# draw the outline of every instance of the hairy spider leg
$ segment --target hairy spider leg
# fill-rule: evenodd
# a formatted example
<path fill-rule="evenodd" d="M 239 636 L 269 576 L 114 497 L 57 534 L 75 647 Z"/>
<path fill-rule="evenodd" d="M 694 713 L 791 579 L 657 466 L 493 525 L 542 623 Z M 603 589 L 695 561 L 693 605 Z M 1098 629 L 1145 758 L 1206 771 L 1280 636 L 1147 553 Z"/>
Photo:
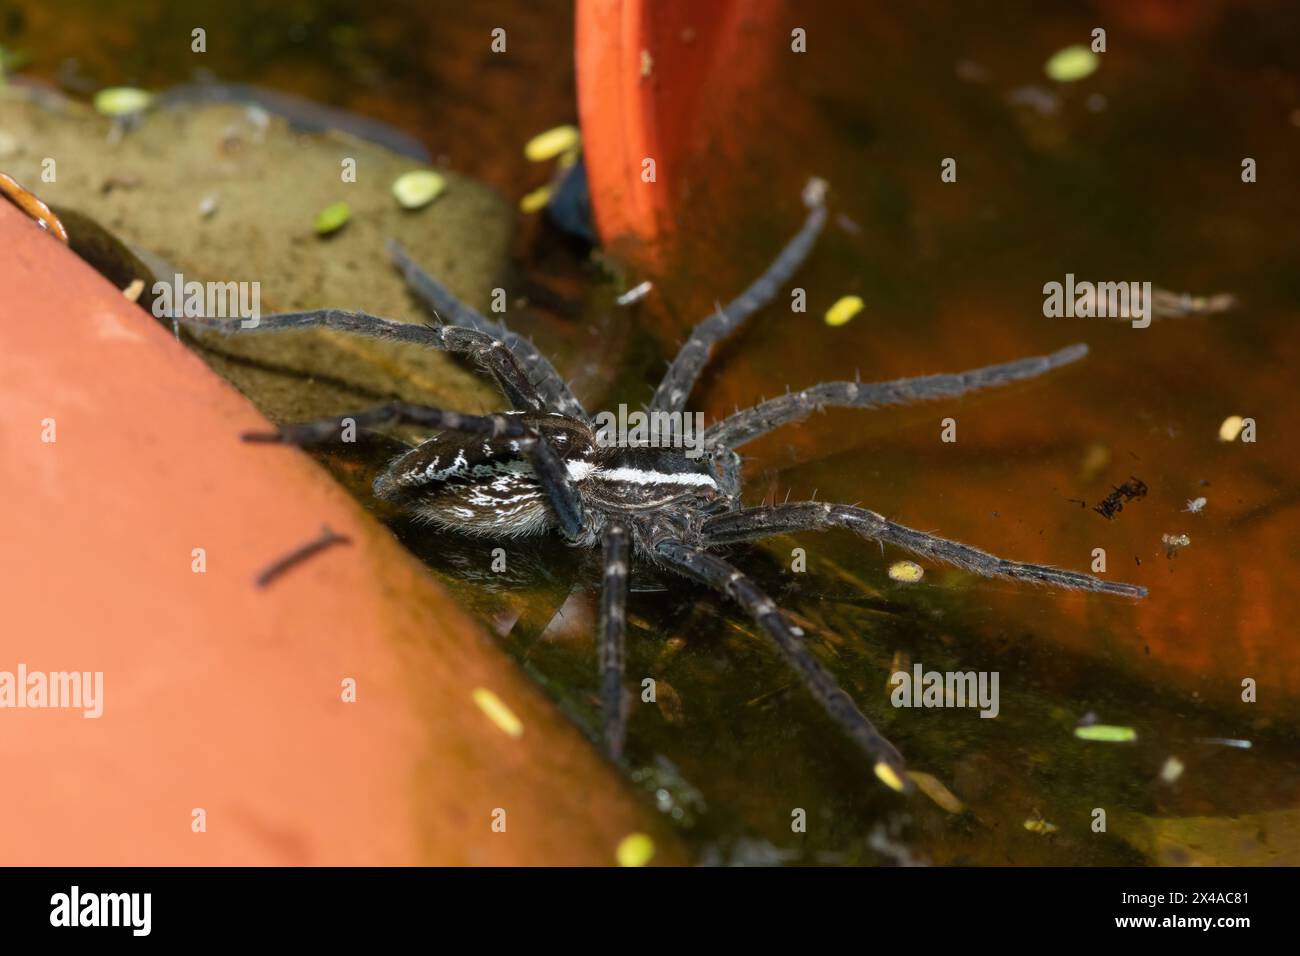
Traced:
<path fill-rule="evenodd" d="M 779 505 L 754 507 L 712 517 L 704 522 L 702 534 L 706 547 L 752 541 L 775 535 L 806 530 L 824 530 L 830 528 L 847 528 L 868 539 L 896 545 L 916 554 L 965 569 L 987 577 L 999 577 L 1057 587 L 1143 598 L 1148 594 L 1145 588 L 1125 583 L 1111 583 L 1087 574 L 1046 566 L 1009 561 L 970 546 L 915 530 L 893 522 L 874 512 L 857 507 L 819 502 L 799 502 Z"/>
<path fill-rule="evenodd" d="M 1080 342 L 1048 355 L 1028 358 L 953 374 L 940 374 L 873 383 L 841 382 L 822 383 L 760 403 L 713 424 L 706 430 L 705 443 L 708 447 L 723 446 L 734 449 L 783 425 L 803 419 L 813 411 L 827 407 L 872 408 L 891 405 L 904 405 L 959 396 L 975 391 L 1033 378 L 1059 367 L 1078 361 L 1087 355 L 1088 347 Z"/>
<path fill-rule="evenodd" d="M 903 759 L 898 751 L 861 712 L 853 701 L 803 644 L 804 632 L 788 623 L 772 600 L 747 576 L 724 560 L 678 540 L 664 539 L 655 546 L 655 555 L 667 566 L 708 586 L 737 603 L 772 640 L 807 689 L 831 718 L 872 758 L 877 777 L 893 789 L 903 792 L 911 787 Z"/>
<path fill-rule="evenodd" d="M 469 415 L 406 402 L 397 401 L 355 412 L 339 414 L 331 418 L 280 426 L 275 433 L 246 435 L 244 439 L 299 445 L 328 441 L 338 437 L 345 419 L 351 419 L 357 427 L 373 427 L 378 425 L 405 424 L 476 434 L 517 439 L 520 451 L 527 456 L 555 512 L 561 532 L 569 542 L 582 541 L 590 536 L 590 529 L 581 498 L 559 454 L 545 437 L 516 419 L 503 415 Z"/>
<path fill-rule="evenodd" d="M 261 317 L 257 325 L 245 328 L 241 319 L 219 319 L 189 316 L 179 317 L 182 323 L 229 334 L 267 333 L 308 328 L 323 328 L 387 340 L 412 343 L 439 350 L 465 355 L 490 373 L 514 409 L 524 411 L 547 412 L 546 404 L 504 343 L 493 335 L 474 329 L 451 326 L 435 326 L 398 322 L 359 311 L 324 309 L 302 312 L 273 314 Z"/>
<path fill-rule="evenodd" d="M 460 300 L 445 286 L 423 270 L 397 242 L 391 239 L 386 242 L 386 249 L 412 292 L 436 316 L 451 325 L 470 328 L 499 338 L 525 370 L 548 411 L 556 411 L 590 423 L 590 417 L 551 362 L 541 354 L 532 342 L 509 329 L 504 323 L 489 319 Z"/>
<path fill-rule="evenodd" d="M 626 627 L 626 610 L 629 551 L 629 536 L 627 527 L 622 520 L 614 519 L 607 524 L 603 533 L 603 579 L 600 610 L 600 659 L 604 737 L 607 752 L 616 759 L 621 755 L 625 730 L 625 717 L 622 682 L 624 669 L 624 651 Z"/>
<path fill-rule="evenodd" d="M 682 345 L 653 396 L 649 407 L 651 411 L 678 412 L 682 410 L 714 346 L 739 328 L 751 315 L 771 301 L 806 259 L 825 223 L 826 215 L 821 189 L 811 184 L 805 195 L 809 210 L 803 225 L 765 272 L 727 306 L 718 310 L 695 326 L 686 342 Z"/>

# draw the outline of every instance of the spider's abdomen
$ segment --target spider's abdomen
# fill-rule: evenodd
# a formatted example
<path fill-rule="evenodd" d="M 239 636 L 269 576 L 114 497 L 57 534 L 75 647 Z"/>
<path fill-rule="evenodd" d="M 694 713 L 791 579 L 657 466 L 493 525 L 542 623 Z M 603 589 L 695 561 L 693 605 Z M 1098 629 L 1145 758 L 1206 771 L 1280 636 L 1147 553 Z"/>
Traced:
<path fill-rule="evenodd" d="M 375 495 L 440 526 L 472 534 L 501 537 L 538 534 L 554 526 L 555 519 L 541 485 L 516 439 L 448 433 L 437 434 L 394 460 L 374 482 Z M 582 463 L 595 452 L 589 431 L 579 422 L 553 415 L 523 415 L 525 423 L 545 435 L 566 462 Z"/>

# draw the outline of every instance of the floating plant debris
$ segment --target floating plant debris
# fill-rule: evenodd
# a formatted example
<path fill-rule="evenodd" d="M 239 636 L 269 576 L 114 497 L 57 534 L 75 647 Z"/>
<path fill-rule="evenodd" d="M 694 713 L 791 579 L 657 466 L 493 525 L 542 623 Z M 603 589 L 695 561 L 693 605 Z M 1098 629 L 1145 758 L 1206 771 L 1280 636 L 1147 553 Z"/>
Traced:
<path fill-rule="evenodd" d="M 918 789 L 944 810 L 954 815 L 961 814 L 964 810 L 964 804 L 942 783 L 932 775 L 920 771 L 910 770 L 908 775 L 916 785 Z"/>
<path fill-rule="evenodd" d="M 1093 509 L 1109 521 L 1122 511 L 1125 504 L 1133 500 L 1143 498 L 1147 494 L 1148 488 L 1144 482 L 1134 476 L 1120 486 L 1115 487 L 1107 497 Z"/>
<path fill-rule="evenodd" d="M 1124 726 L 1100 724 L 1076 727 L 1074 731 L 1076 738 L 1089 741 L 1119 743 L 1133 742 L 1137 740 L 1137 734 L 1135 728 Z"/>
<path fill-rule="evenodd" d="M 1218 431 L 1218 439 L 1223 442 L 1232 442 L 1236 440 L 1240 434 L 1244 426 L 1244 418 L 1239 415 L 1233 415 L 1225 419 L 1221 424 Z"/>
<path fill-rule="evenodd" d="M 1049 58 L 1044 67 L 1047 76 L 1054 81 L 1064 83 L 1082 80 L 1096 71 L 1100 64 L 1099 57 L 1086 45 L 1072 45 L 1058 51 Z"/>
<path fill-rule="evenodd" d="M 1191 541 L 1190 537 L 1186 534 L 1163 534 L 1161 539 L 1166 548 L 1166 553 L 1167 557 L 1171 558 L 1180 550 L 1190 545 Z"/>
<path fill-rule="evenodd" d="M 874 766 L 874 772 L 877 778 L 886 785 L 897 792 L 904 792 L 907 788 L 906 783 L 897 774 L 892 767 L 882 761 L 877 761 Z"/>
<path fill-rule="evenodd" d="M 1181 776 L 1185 768 L 1183 763 L 1176 756 L 1169 756 L 1162 767 L 1160 776 L 1162 781 L 1168 784 L 1176 782 Z"/>
<path fill-rule="evenodd" d="M 519 210 L 526 214 L 538 212 L 546 206 L 550 199 L 553 192 L 552 186 L 546 185 L 534 190 L 523 197 L 519 203 Z"/>
<path fill-rule="evenodd" d="M 864 308 L 864 302 L 859 296 L 851 295 L 840 298 L 828 309 L 825 315 L 825 323 L 829 326 L 836 327 L 845 325 Z"/>
<path fill-rule="evenodd" d="M 534 162 L 542 162 L 571 152 L 577 148 L 580 142 L 580 132 L 574 125 L 562 125 L 534 136 L 524 147 L 524 154 L 527 159 Z"/>
<path fill-rule="evenodd" d="M 473 689 L 472 698 L 474 702 L 493 724 L 509 736 L 516 739 L 523 735 L 524 729 L 522 722 L 498 696 L 488 689 L 480 687 Z"/>
<path fill-rule="evenodd" d="M 1197 738 L 1198 743 L 1230 747 L 1240 749 L 1251 749 L 1253 745 L 1251 741 L 1242 739 L 1224 738 L 1212 738 Z"/>
<path fill-rule="evenodd" d="M 115 118 L 134 115 L 144 111 L 153 102 L 153 95 L 144 90 L 130 87 L 110 87 L 101 90 L 95 94 L 93 102 L 96 111 L 105 116 Z"/>
<path fill-rule="evenodd" d="M 625 867 L 640 867 L 646 865 L 653 858 L 655 850 L 653 840 L 647 834 L 634 832 L 628 835 L 621 840 L 616 848 L 615 857 L 619 865 Z"/>
<path fill-rule="evenodd" d="M 1180 317 L 1192 315 L 1205 315 L 1226 311 L 1235 307 L 1237 303 L 1236 297 L 1225 292 L 1208 296 L 1194 295 L 1186 292 L 1176 293 L 1161 289 L 1153 289 L 1152 294 L 1152 313 L 1154 317 Z"/>
<path fill-rule="evenodd" d="M 338 202 L 328 206 L 319 213 L 314 222 L 314 231 L 319 235 L 329 235 L 341 229 L 350 219 L 351 212 L 349 204 L 345 202 Z"/>
<path fill-rule="evenodd" d="M 1048 835 L 1057 831 L 1056 825 L 1040 818 L 1033 818 L 1025 820 L 1023 825 L 1025 830 L 1042 835 Z"/>
<path fill-rule="evenodd" d="M 897 561 L 888 568 L 888 576 L 896 582 L 909 583 L 915 583 L 920 581 L 924 575 L 924 569 L 913 561 Z"/>
<path fill-rule="evenodd" d="M 419 209 L 427 205 L 443 193 L 446 187 L 446 181 L 443 176 L 433 170 L 414 170 L 399 176 L 392 185 L 392 193 L 402 207 L 409 210 Z"/>
<path fill-rule="evenodd" d="M 634 303 L 645 297 L 653 287 L 651 280 L 646 280 L 616 298 L 617 305 L 626 306 Z"/>

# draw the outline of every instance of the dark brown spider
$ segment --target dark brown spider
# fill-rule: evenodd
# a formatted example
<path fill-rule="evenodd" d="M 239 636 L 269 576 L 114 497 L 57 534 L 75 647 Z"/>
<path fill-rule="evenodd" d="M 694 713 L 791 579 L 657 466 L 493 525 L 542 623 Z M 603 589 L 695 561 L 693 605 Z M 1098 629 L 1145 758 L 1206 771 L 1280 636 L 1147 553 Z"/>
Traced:
<path fill-rule="evenodd" d="M 283 426 L 275 433 L 247 438 L 301 445 L 338 438 L 341 429 L 406 423 L 440 431 L 399 457 L 374 481 L 374 494 L 446 528 L 502 538 L 556 529 L 571 546 L 604 547 L 600 650 L 606 746 L 614 756 L 621 751 L 624 729 L 622 681 L 627 580 L 631 555 L 700 582 L 737 602 L 769 637 L 821 706 L 873 760 L 876 776 L 896 790 L 910 786 L 900 754 L 876 729 L 805 646 L 803 630 L 791 624 L 753 581 L 711 549 L 784 533 L 840 527 L 979 574 L 1142 598 L 1146 589 L 1057 568 L 1009 561 L 963 544 L 914 530 L 860 507 L 810 501 L 745 508 L 741 503 L 741 460 L 735 448 L 826 406 L 869 408 L 946 398 L 1035 376 L 1085 357 L 1088 348 L 1080 343 L 1051 354 L 959 373 L 873 383 L 829 382 L 771 399 L 715 423 L 705 431 L 703 454 L 693 459 L 681 447 L 607 446 L 600 441 L 593 420 L 549 361 L 527 340 L 464 305 L 391 242 L 390 254 L 417 296 L 447 323 L 432 327 L 393 321 L 361 312 L 327 310 L 266 316 L 255 329 L 242 329 L 240 321 L 187 317 L 185 322 L 232 333 L 262 332 L 320 326 L 468 355 L 495 378 L 513 410 L 481 417 L 401 402 L 312 422 Z M 715 345 L 773 299 L 806 257 L 827 217 L 818 190 L 807 191 L 807 221 L 764 275 L 732 302 L 695 327 L 652 397 L 649 412 L 680 413 Z"/>

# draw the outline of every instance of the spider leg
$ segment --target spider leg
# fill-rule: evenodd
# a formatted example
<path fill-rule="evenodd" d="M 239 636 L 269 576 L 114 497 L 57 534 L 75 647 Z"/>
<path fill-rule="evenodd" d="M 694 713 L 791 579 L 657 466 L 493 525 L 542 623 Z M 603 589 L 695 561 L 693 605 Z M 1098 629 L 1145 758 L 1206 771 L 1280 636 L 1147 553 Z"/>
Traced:
<path fill-rule="evenodd" d="M 827 713 L 873 759 L 876 776 L 896 791 L 910 788 L 903 759 L 895 747 L 881 735 L 803 643 L 804 632 L 788 623 L 768 596 L 748 577 L 724 560 L 680 541 L 668 539 L 656 544 L 655 554 L 663 563 L 686 576 L 701 582 L 733 600 L 745 610 L 774 643 L 808 690 Z"/>
<path fill-rule="evenodd" d="M 504 323 L 491 320 L 461 301 L 446 287 L 420 268 L 400 244 L 390 239 L 386 244 L 387 251 L 409 287 L 419 300 L 437 316 L 447 319 L 450 325 L 470 328 L 500 339 L 527 373 L 530 380 L 546 404 L 546 409 L 590 421 L 588 414 L 549 360 L 545 358 L 529 340 L 508 329 Z"/>
<path fill-rule="evenodd" d="M 399 322 L 358 311 L 326 309 L 312 311 L 261 316 L 256 325 L 245 327 L 242 319 L 218 319 L 199 316 L 179 316 L 182 323 L 229 334 L 263 333 L 317 327 L 382 339 L 417 344 L 433 349 L 465 355 L 491 373 L 514 409 L 527 411 L 546 412 L 551 410 L 504 343 L 492 334 L 474 329 L 451 326 L 436 326 Z"/>
<path fill-rule="evenodd" d="M 616 759 L 621 755 L 625 728 L 622 681 L 624 669 L 624 656 L 629 540 L 627 526 L 620 520 L 612 520 L 606 525 L 603 535 L 603 583 L 600 611 L 600 659 L 605 745 L 610 756 Z"/>
<path fill-rule="evenodd" d="M 942 374 L 865 384 L 854 382 L 836 382 L 824 383 L 768 400 L 723 419 L 706 429 L 706 446 L 723 445 L 733 449 L 783 425 L 803 419 L 813 411 L 827 406 L 869 408 L 891 405 L 903 405 L 963 395 L 969 392 L 1033 378 L 1056 368 L 1082 359 L 1089 352 L 1086 344 L 1075 344 L 1046 356 L 1033 357 L 953 374 Z"/>
<path fill-rule="evenodd" d="M 345 419 L 351 419 L 357 428 L 389 424 L 408 424 L 468 433 L 517 439 L 522 453 L 526 454 L 554 510 L 562 533 L 571 542 L 582 541 L 591 535 L 580 496 L 560 455 L 546 438 L 515 417 L 504 415 L 469 415 L 406 402 L 396 401 L 364 410 L 308 422 L 282 425 L 274 433 L 245 435 L 245 440 L 302 445 L 327 441 L 338 437 Z"/>
<path fill-rule="evenodd" d="M 821 193 L 825 185 L 814 182 L 805 191 L 805 200 L 809 210 L 804 224 L 765 272 L 734 300 L 695 326 L 688 339 L 681 347 L 657 389 L 648 408 L 652 411 L 681 411 L 711 353 L 713 346 L 734 332 L 755 312 L 770 302 L 790 279 L 806 258 L 825 222 L 826 212 Z"/>
<path fill-rule="evenodd" d="M 1047 566 L 1008 561 L 970 546 L 905 527 L 866 509 L 828 503 L 803 502 L 783 505 L 754 507 L 713 517 L 705 521 L 702 532 L 706 547 L 755 540 L 774 535 L 804 530 L 821 530 L 837 527 L 850 529 L 867 539 L 896 545 L 914 553 L 989 577 L 999 577 L 1051 586 L 1143 598 L 1148 594 L 1145 588 L 1130 584 L 1108 582 L 1087 574 Z"/>

